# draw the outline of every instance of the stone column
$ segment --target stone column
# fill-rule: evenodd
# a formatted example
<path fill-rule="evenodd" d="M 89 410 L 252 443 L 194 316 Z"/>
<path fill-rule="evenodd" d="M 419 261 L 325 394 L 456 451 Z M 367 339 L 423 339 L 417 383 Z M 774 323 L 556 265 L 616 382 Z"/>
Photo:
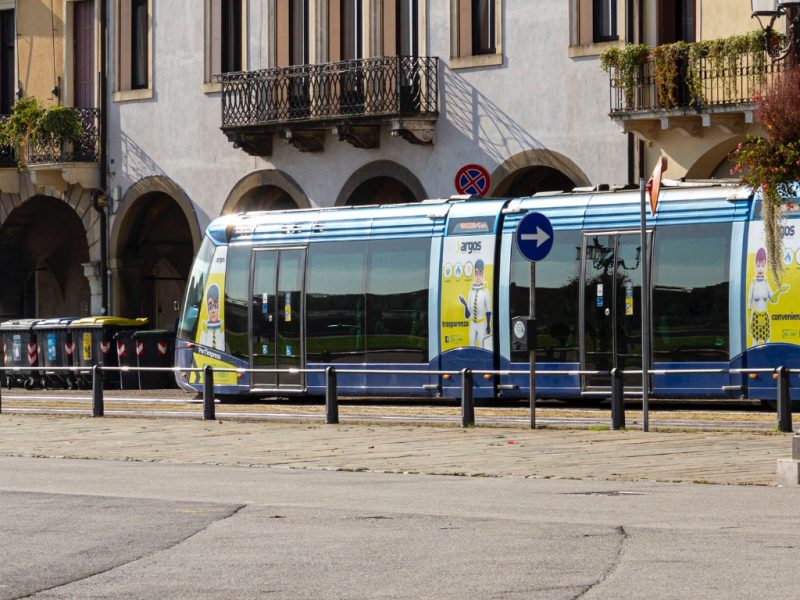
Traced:
<path fill-rule="evenodd" d="M 88 280 L 90 288 L 90 315 L 101 315 L 102 305 L 102 278 L 103 274 L 100 273 L 99 261 L 93 261 L 82 264 L 84 271 L 84 275 Z"/>

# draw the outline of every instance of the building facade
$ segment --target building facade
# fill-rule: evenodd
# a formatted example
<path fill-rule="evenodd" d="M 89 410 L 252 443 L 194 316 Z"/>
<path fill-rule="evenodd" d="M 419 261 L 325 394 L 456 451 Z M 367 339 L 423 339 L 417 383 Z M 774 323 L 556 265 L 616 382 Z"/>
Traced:
<path fill-rule="evenodd" d="M 0 1 L 0 101 L 6 113 L 15 98 L 35 96 L 44 104 L 81 108 L 87 130 L 97 123 L 95 153 L 71 151 L 90 142 L 62 144 L 61 155 L 28 159 L 20 172 L 17 160 L 0 170 L 0 265 L 6 285 L 0 303 L 2 317 L 109 313 L 150 317 L 153 327 L 173 327 L 190 265 L 208 222 L 221 214 L 238 211 L 410 202 L 456 194 L 466 181 L 456 176 L 468 164 L 483 167 L 491 179 L 472 181 L 488 195 L 509 196 L 580 187 L 637 182 L 663 150 L 673 159 L 668 176 L 710 177 L 721 172 L 726 154 L 756 125 L 752 121 L 752 98 L 743 96 L 718 111 L 615 103 L 616 81 L 600 68 L 600 53 L 641 41 L 655 46 L 679 40 L 710 39 L 757 29 L 745 0 L 661 0 L 202 0 L 58 0 L 52 3 Z"/>

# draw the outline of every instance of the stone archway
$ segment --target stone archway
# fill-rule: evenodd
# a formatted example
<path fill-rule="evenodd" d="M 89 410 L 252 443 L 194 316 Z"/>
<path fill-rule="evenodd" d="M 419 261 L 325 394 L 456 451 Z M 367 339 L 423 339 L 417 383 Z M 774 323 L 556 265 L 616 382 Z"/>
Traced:
<path fill-rule="evenodd" d="M 729 178 L 734 176 L 728 172 L 732 166 L 732 162 L 728 158 L 729 154 L 735 149 L 739 143 L 745 141 L 746 136 L 741 135 L 726 139 L 719 143 L 709 149 L 698 158 L 687 171 L 686 175 L 686 179 L 696 179 Z"/>
<path fill-rule="evenodd" d="M 336 202 L 336 206 L 359 206 L 373 204 L 386 204 L 418 202 L 424 200 L 427 196 L 426 192 L 419 180 L 410 170 L 394 162 L 382 160 L 364 165 L 353 173 L 345 184 L 340 192 Z"/>
<path fill-rule="evenodd" d="M 262 170 L 251 173 L 239 180 L 231 191 L 222 208 L 222 214 L 230 214 L 247 211 L 264 210 L 283 210 L 301 208 L 309 208 L 311 204 L 307 197 L 296 182 L 287 174 L 278 170 Z"/>
<path fill-rule="evenodd" d="M 90 253 L 85 223 L 70 204 L 51 196 L 31 196 L 6 214 L 0 230 L 0 320 L 14 318 L 81 317 L 91 313 L 91 289 L 85 274 L 85 266 L 90 264 Z"/>
<path fill-rule="evenodd" d="M 152 176 L 133 185 L 125 195 L 120 212 L 115 217 L 110 243 L 113 258 L 111 262 L 114 275 L 114 303 L 117 315 L 128 317 L 147 317 L 151 328 L 174 329 L 191 265 L 202 238 L 193 205 L 182 189 L 168 179 Z"/>
<path fill-rule="evenodd" d="M 568 191 L 576 187 L 590 185 L 590 180 L 585 174 L 572 160 L 557 152 L 550 150 L 527 150 L 511 157 L 498 166 L 492 175 L 492 184 L 489 195 L 494 196 L 527 196 L 543 191 Z"/>

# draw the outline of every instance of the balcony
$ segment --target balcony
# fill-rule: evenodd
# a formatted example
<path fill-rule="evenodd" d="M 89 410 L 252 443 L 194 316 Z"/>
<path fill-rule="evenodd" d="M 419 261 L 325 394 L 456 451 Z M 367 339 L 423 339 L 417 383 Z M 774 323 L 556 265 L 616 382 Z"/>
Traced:
<path fill-rule="evenodd" d="M 649 49 L 632 71 L 624 72 L 617 66 L 609 66 L 610 86 L 610 117 L 627 132 L 632 131 L 648 141 L 655 140 L 663 130 L 675 130 L 692 137 L 702 137 L 706 128 L 715 127 L 730 135 L 752 134 L 757 126 L 754 120 L 755 99 L 768 93 L 777 75 L 786 68 L 784 64 L 771 61 L 756 37 L 738 52 L 714 53 L 714 42 L 684 44 L 672 53 L 673 61 L 657 57 L 659 49 Z"/>
<path fill-rule="evenodd" d="M 399 136 L 413 144 L 429 144 L 433 142 L 433 135 L 438 114 L 438 59 L 434 57 L 381 57 L 322 64 L 304 65 L 247 72 L 226 73 L 215 77 L 222 85 L 222 130 L 234 145 L 252 155 L 267 156 L 271 154 L 274 133 L 302 151 L 323 151 L 325 132 L 330 130 L 340 141 L 346 141 L 359 148 L 374 148 L 379 145 L 380 129 L 385 126 L 393 136 Z"/>
<path fill-rule="evenodd" d="M 29 139 L 25 147 L 24 156 L 20 157 L 17 149 L 10 146 L 0 146 L 0 191 L 14 193 L 18 191 L 18 171 L 22 165 L 29 172 L 34 185 L 48 185 L 61 192 L 65 192 L 69 184 L 79 184 L 85 189 L 92 189 L 99 186 L 100 135 L 100 109 L 75 108 L 75 111 L 81 124 L 82 133 L 77 140 L 71 141 L 59 136 L 52 135 Z M 9 115 L 1 115 L 0 119 L 7 120 Z"/>

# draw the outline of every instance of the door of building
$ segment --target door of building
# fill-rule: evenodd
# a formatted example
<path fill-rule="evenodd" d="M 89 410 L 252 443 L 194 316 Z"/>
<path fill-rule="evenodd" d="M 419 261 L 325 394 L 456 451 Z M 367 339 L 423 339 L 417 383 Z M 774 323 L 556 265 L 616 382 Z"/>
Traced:
<path fill-rule="evenodd" d="M 94 86 L 94 75 L 95 71 L 94 58 L 94 0 L 82 0 L 73 4 L 73 55 L 74 67 L 73 72 L 74 106 L 78 108 L 91 108 L 95 107 Z"/>
<path fill-rule="evenodd" d="M 641 248 L 639 232 L 586 233 L 583 238 L 582 253 L 584 259 L 582 271 L 582 286 L 584 291 L 581 305 L 582 317 L 582 369 L 588 371 L 601 371 L 602 374 L 583 376 L 583 386 L 585 391 L 604 391 L 610 389 L 611 383 L 609 372 L 612 368 L 633 370 L 642 368 L 641 319 Z M 641 375 L 626 375 L 625 386 L 641 389 Z"/>
<path fill-rule="evenodd" d="M 251 327 L 251 369 L 301 369 L 305 363 L 303 320 L 304 316 L 304 292 L 303 287 L 306 252 L 304 248 L 274 250 L 258 250 L 254 252 L 252 278 Z M 266 391 L 278 389 L 300 389 L 304 388 L 305 376 L 301 373 L 283 372 L 254 373 L 251 382 L 252 391 Z"/>

